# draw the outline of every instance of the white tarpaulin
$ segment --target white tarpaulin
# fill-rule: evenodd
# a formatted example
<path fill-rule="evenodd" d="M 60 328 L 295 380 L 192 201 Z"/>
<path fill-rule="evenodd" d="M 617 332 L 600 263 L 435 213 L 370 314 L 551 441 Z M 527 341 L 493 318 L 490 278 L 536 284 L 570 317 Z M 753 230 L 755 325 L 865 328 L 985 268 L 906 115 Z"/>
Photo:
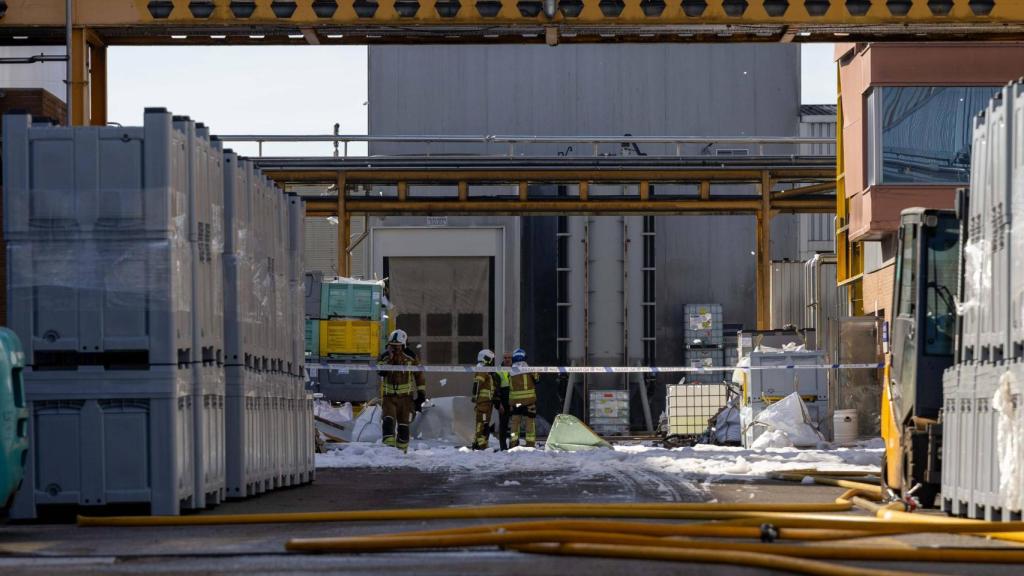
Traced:
<path fill-rule="evenodd" d="M 1021 445 L 1024 428 L 1019 408 L 1014 401 L 1014 396 L 1019 396 L 1021 391 L 1013 372 L 1007 371 L 1000 378 L 999 383 L 992 401 L 992 406 L 999 414 L 997 418 L 997 453 L 1000 477 L 999 482 L 999 490 L 1005 510 L 1021 510 L 1024 505 L 1024 495 L 1021 490 L 1024 465 L 1021 461 Z"/>
<path fill-rule="evenodd" d="M 791 446 L 800 447 L 815 447 L 824 442 L 824 438 L 818 430 L 811 425 L 811 420 L 805 404 L 798 393 L 794 392 L 777 402 L 767 407 L 755 417 L 754 423 L 764 425 L 767 429 L 753 444 L 750 448 L 761 449 L 770 447 L 777 448 L 784 447 L 787 440 Z M 780 433 L 785 435 L 785 439 L 781 437 Z"/>

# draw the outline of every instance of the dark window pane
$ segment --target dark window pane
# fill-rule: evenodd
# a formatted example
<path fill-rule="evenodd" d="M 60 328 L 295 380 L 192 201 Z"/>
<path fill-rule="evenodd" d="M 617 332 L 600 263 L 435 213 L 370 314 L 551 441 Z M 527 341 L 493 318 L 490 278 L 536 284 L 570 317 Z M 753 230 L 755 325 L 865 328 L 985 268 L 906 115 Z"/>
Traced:
<path fill-rule="evenodd" d="M 458 332 L 459 336 L 483 336 L 483 315 L 478 313 L 463 313 L 458 315 Z"/>
<path fill-rule="evenodd" d="M 881 110 L 877 121 L 882 143 L 882 183 L 965 183 L 969 180 L 972 137 L 972 118 L 986 106 L 998 87 L 933 87 L 881 87 Z"/>
<path fill-rule="evenodd" d="M 475 364 L 478 352 L 483 348 L 483 342 L 460 342 L 458 345 L 458 363 L 463 365 L 470 364 Z"/>
<path fill-rule="evenodd" d="M 437 364 L 446 364 L 451 362 L 452 352 L 452 342 L 428 342 L 426 345 L 426 362 Z"/>
<path fill-rule="evenodd" d="M 427 336 L 452 336 L 452 315 L 443 313 L 441 314 L 427 314 Z"/>
<path fill-rule="evenodd" d="M 418 337 L 421 333 L 421 318 L 419 314 L 412 314 L 408 313 L 404 314 L 400 314 L 397 316 L 396 323 L 397 328 L 406 332 L 411 337 Z"/>
<path fill-rule="evenodd" d="M 557 306 L 557 338 L 565 338 L 569 337 L 569 306 Z"/>
<path fill-rule="evenodd" d="M 568 294 L 569 272 L 557 272 L 557 302 L 568 302 Z"/>
<path fill-rule="evenodd" d="M 568 341 L 559 341 L 558 344 L 558 361 L 560 365 L 568 365 Z"/>
<path fill-rule="evenodd" d="M 557 236 L 557 268 L 568 268 L 568 244 L 569 236 Z"/>

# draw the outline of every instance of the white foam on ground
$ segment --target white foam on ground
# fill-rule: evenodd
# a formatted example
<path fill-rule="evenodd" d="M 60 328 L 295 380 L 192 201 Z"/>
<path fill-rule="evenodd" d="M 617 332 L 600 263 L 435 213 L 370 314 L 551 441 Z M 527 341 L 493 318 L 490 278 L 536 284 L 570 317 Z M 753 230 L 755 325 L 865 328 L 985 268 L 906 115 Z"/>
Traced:
<path fill-rule="evenodd" d="M 436 443 L 413 441 L 407 454 L 376 443 L 355 443 L 340 445 L 325 454 L 316 454 L 317 468 L 391 468 L 488 474 L 521 472 L 528 473 L 560 471 L 582 478 L 648 471 L 664 475 L 677 475 L 685 477 L 748 478 L 763 477 L 773 472 L 802 469 L 816 469 L 820 471 L 854 471 L 877 472 L 883 451 L 876 442 L 850 448 L 818 449 L 772 448 L 757 450 L 709 445 L 671 449 L 640 445 L 617 445 L 611 450 L 596 450 L 584 452 L 553 452 L 521 447 L 506 452 L 472 451 L 466 448 Z"/>

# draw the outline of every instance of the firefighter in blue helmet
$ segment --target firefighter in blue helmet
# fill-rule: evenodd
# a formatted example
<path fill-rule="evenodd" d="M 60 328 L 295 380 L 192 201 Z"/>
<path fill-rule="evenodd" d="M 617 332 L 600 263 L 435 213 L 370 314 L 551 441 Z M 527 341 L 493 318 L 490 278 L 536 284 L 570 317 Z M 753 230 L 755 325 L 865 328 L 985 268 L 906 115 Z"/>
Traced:
<path fill-rule="evenodd" d="M 422 372 L 404 371 L 380 371 L 381 384 L 380 393 L 382 408 L 382 431 L 383 443 L 407 452 L 410 436 L 410 426 L 415 412 L 420 411 L 426 399 L 425 382 Z M 395 330 L 388 336 L 387 349 L 378 359 L 378 364 L 401 366 L 419 366 L 419 361 L 406 349 L 407 335 L 403 330 Z"/>
<path fill-rule="evenodd" d="M 514 351 L 512 355 L 513 374 L 510 379 L 510 385 L 509 402 L 511 406 L 511 429 L 510 446 L 515 447 L 519 445 L 519 440 L 525 429 L 525 446 L 534 447 L 536 443 L 536 389 L 537 375 L 533 373 L 516 373 L 515 369 L 528 367 L 525 350 L 519 348 Z"/>

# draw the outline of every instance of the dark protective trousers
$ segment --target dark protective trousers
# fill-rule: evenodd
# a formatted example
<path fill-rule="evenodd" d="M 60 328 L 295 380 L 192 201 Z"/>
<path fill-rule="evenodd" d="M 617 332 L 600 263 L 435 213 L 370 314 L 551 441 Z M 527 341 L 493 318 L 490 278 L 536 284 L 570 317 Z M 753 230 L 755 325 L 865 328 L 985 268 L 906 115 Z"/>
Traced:
<path fill-rule="evenodd" d="M 382 431 L 383 443 L 406 452 L 408 447 L 410 435 L 410 426 L 414 412 L 414 397 L 411 393 L 403 395 L 385 395 L 382 399 Z"/>

